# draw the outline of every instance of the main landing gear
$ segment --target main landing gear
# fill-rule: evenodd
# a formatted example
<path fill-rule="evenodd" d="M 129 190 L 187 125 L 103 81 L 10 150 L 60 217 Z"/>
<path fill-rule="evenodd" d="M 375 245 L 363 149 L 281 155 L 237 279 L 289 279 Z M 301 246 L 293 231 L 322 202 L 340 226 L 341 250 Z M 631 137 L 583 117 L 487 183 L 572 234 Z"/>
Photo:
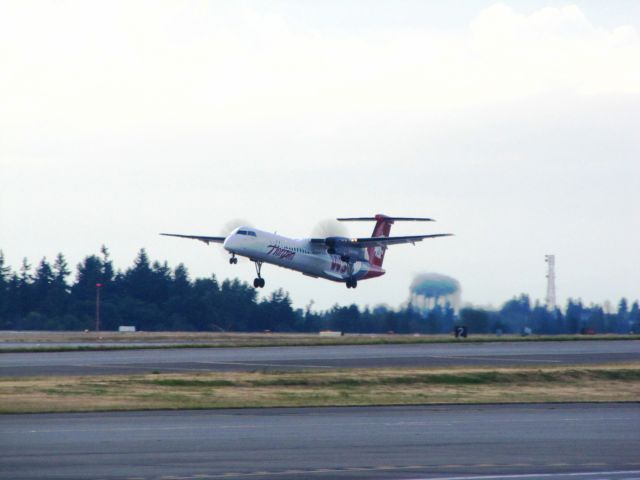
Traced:
<path fill-rule="evenodd" d="M 237 264 L 238 262 L 238 260 L 234 253 L 229 260 L 229 263 L 232 264 Z"/>
<path fill-rule="evenodd" d="M 355 264 L 350 261 L 349 260 L 348 267 L 348 273 L 349 277 L 347 278 L 346 283 L 347 288 L 357 288 L 357 281 L 354 277 L 353 275 L 354 271 L 354 265 Z M 348 257 L 347 256 L 347 260 L 343 260 L 344 261 L 348 261 Z M 345 257 L 340 258 L 344 259 Z"/>
<path fill-rule="evenodd" d="M 257 278 L 255 278 L 253 284 L 255 289 L 256 288 L 263 288 L 265 285 L 265 281 L 261 276 L 261 272 L 262 262 L 255 261 L 255 266 L 257 274 Z"/>

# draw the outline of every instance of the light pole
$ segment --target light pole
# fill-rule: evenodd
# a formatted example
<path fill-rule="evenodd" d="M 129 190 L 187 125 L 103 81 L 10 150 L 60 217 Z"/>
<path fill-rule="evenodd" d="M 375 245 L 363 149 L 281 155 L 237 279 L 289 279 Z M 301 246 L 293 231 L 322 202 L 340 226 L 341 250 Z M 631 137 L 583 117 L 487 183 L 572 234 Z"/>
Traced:
<path fill-rule="evenodd" d="M 96 283 L 96 332 L 100 332 L 100 290 L 102 286 L 102 284 L 100 283 Z"/>

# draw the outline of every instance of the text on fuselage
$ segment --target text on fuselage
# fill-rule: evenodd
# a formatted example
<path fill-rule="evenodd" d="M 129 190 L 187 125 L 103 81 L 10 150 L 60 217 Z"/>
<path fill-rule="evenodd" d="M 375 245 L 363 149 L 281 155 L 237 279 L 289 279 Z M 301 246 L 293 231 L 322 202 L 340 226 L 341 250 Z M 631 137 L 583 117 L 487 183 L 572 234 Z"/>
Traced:
<path fill-rule="evenodd" d="M 287 259 L 291 260 L 295 257 L 295 252 L 291 250 L 277 246 L 272 244 L 267 246 L 269 250 L 266 255 L 271 255 L 277 258 L 283 259 Z"/>

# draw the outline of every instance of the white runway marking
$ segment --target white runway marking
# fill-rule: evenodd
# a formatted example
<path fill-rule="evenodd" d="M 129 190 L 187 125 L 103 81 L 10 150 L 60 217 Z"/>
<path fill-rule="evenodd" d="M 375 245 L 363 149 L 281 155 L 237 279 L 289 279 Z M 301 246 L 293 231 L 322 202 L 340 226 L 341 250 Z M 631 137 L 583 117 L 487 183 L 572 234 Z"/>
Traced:
<path fill-rule="evenodd" d="M 217 361 L 215 362 L 193 362 L 195 363 L 207 365 L 232 365 L 255 366 L 275 367 L 304 368 L 319 368 L 324 369 L 337 368 L 333 366 L 319 365 L 312 365 L 290 364 L 264 363 L 239 362 L 233 361 L 223 362 L 225 361 Z"/>
<path fill-rule="evenodd" d="M 592 476 L 621 475 L 633 475 L 640 474 L 640 471 L 607 471 L 603 472 L 579 472 L 557 473 L 522 474 L 491 475 L 471 476 L 439 477 L 435 476 L 431 477 L 426 477 L 414 478 L 410 480 L 479 480 L 502 479 L 514 479 L 537 478 L 560 477 Z"/>
<path fill-rule="evenodd" d="M 225 365 L 230 365 L 264 367 L 282 368 L 309 369 L 329 369 L 336 368 L 335 366 L 319 365 L 286 364 L 272 363 L 237 362 L 233 361 L 226 362 L 222 361 L 212 362 L 185 362 L 199 365 L 203 368 L 178 367 L 169 365 L 157 364 L 155 370 L 173 371 L 192 371 L 196 372 L 209 371 L 206 366 Z M 118 364 L 99 365 L 95 364 L 73 364 L 72 367 L 103 369 L 126 369 L 131 370 L 135 369 L 142 370 L 149 370 L 153 365 Z"/>
<path fill-rule="evenodd" d="M 513 362 L 540 363 L 561 363 L 561 360 L 535 359 L 526 359 L 515 357 L 502 358 L 487 356 L 467 356 L 463 355 L 457 356 L 448 356 L 428 355 L 429 358 L 452 359 L 484 360 L 494 361 Z"/>

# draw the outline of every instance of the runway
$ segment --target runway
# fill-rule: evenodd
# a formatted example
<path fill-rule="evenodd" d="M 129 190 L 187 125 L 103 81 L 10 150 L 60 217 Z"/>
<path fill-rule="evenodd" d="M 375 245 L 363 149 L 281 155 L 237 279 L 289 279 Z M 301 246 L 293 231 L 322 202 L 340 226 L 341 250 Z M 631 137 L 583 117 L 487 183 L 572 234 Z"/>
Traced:
<path fill-rule="evenodd" d="M 92 478 L 119 479 L 168 479 L 245 478 L 275 479 L 338 478 L 411 479 L 441 477 L 467 478 L 479 475 L 500 478 L 518 478 L 523 475 L 537 475 L 528 478 L 561 478 L 570 473 L 566 478 L 638 478 L 640 474 L 640 404 L 532 405 L 330 408 L 70 414 L 0 415 L 0 477 L 16 479 Z M 628 472 L 616 475 L 590 476 L 594 472 Z"/>
<path fill-rule="evenodd" d="M 485 365 L 493 366 L 514 365 L 530 366 L 534 365 L 587 364 L 634 361 L 640 360 L 640 341 L 568 341 L 564 342 L 519 342 L 380 345 L 294 347 L 208 348 L 180 349 L 99 351 L 34 353 L 0 353 L 0 376 L 57 375 L 90 375 L 127 373 L 285 370 L 384 367 L 439 367 Z"/>

